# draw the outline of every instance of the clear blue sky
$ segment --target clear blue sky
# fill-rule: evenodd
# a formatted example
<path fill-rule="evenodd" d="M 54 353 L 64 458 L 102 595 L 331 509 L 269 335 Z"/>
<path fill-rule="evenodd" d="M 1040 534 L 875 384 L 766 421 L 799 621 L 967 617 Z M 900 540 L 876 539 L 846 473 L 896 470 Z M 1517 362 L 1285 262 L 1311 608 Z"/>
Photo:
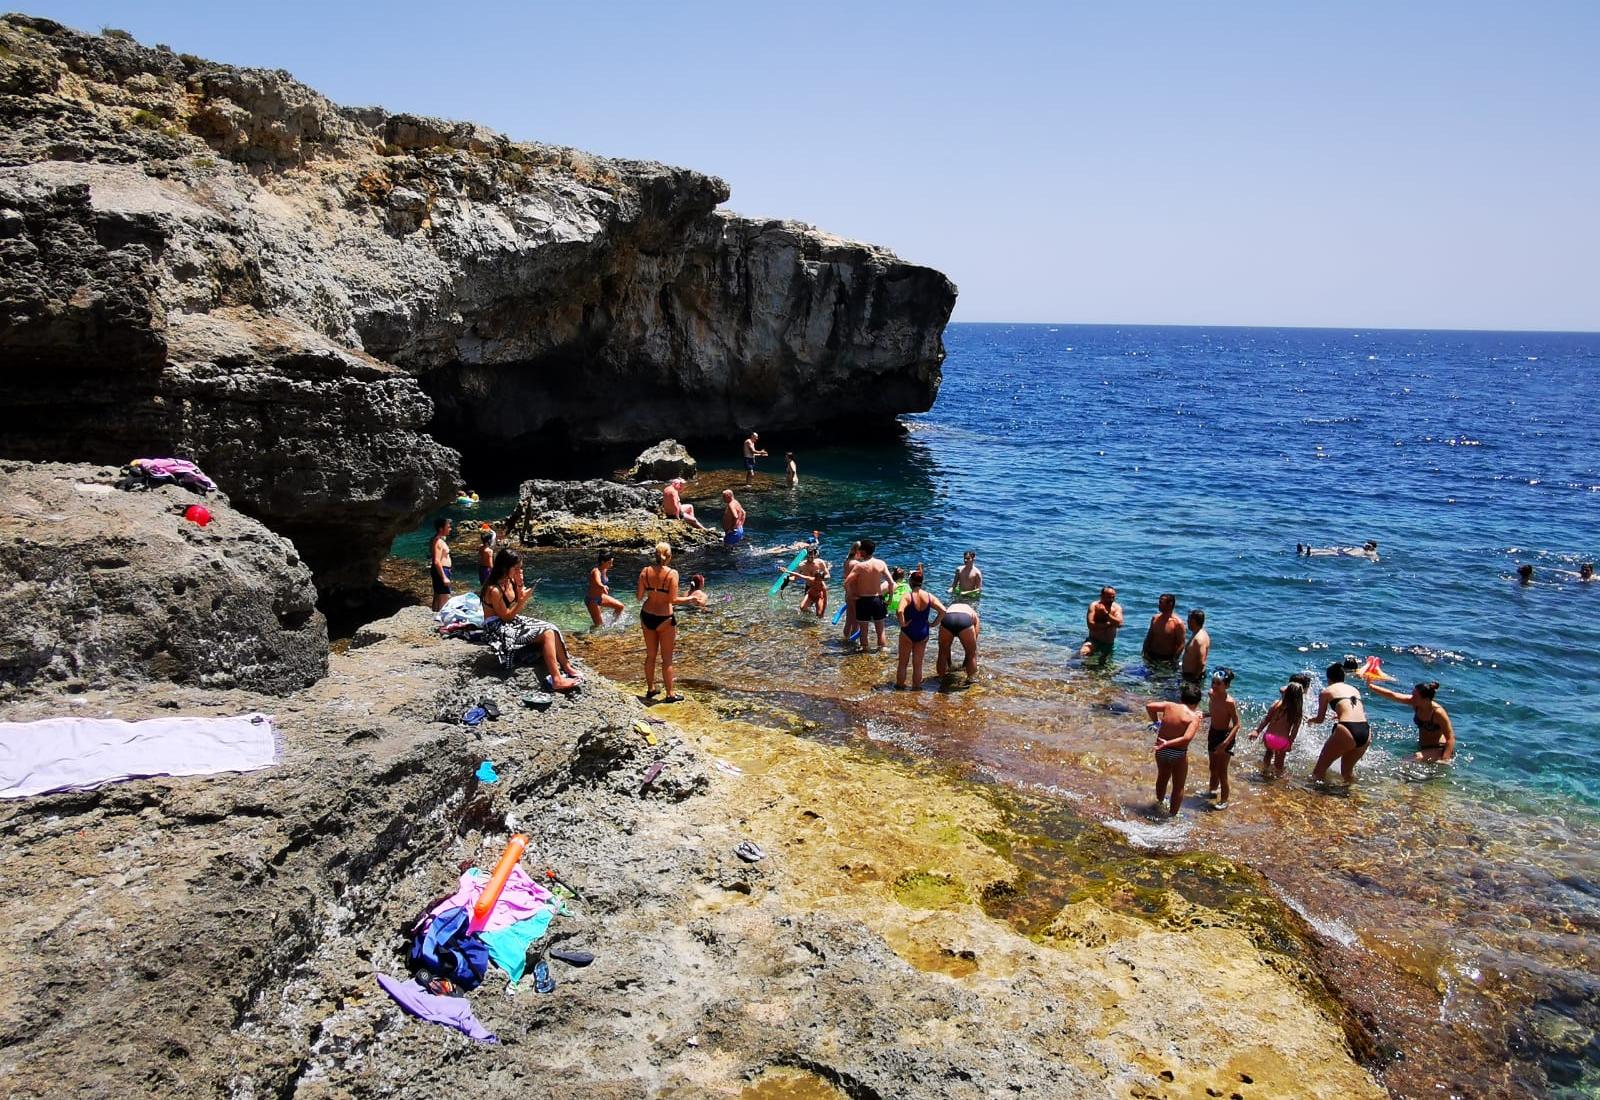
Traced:
<path fill-rule="evenodd" d="M 795 217 L 945 270 L 962 288 L 957 320 L 1600 329 L 1600 3 L 914 3 L 495 3 L 35 0 L 25 9 L 89 31 L 116 25 L 146 41 L 232 63 L 284 68 L 340 102 L 478 120 L 513 136 L 686 165 L 724 176 L 740 213 Z"/>

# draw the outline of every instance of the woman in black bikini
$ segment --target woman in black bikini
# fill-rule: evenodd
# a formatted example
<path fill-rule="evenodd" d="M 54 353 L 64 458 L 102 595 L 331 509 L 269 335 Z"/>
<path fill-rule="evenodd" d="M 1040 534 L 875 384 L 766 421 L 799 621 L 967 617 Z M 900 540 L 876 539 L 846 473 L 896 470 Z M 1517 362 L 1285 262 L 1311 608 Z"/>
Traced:
<path fill-rule="evenodd" d="M 670 567 L 672 552 L 669 543 L 661 542 L 655 546 L 655 561 L 640 572 L 636 597 L 641 601 L 640 621 L 646 647 L 645 660 L 646 700 L 654 699 L 659 692 L 655 685 L 655 666 L 659 653 L 666 693 L 662 702 L 671 703 L 681 701 L 683 697 L 675 693 L 673 664 L 676 633 L 675 608 L 680 603 L 689 602 L 694 597 L 679 597 L 679 573 Z"/>
<path fill-rule="evenodd" d="M 1456 741 L 1452 722 L 1445 709 L 1434 700 L 1440 685 L 1436 682 L 1418 682 L 1410 695 L 1404 695 L 1376 684 L 1369 684 L 1370 690 L 1394 701 L 1411 706 L 1418 731 L 1418 749 L 1414 758 L 1420 762 L 1448 762 L 1455 756 Z"/>
<path fill-rule="evenodd" d="M 1335 760 L 1339 761 L 1343 780 L 1346 785 L 1353 783 L 1355 766 L 1365 754 L 1370 744 L 1370 726 L 1358 689 L 1345 682 L 1345 670 L 1342 663 L 1330 665 L 1327 670 L 1328 686 L 1320 693 L 1318 713 L 1310 721 L 1316 724 L 1325 721 L 1331 708 L 1334 724 L 1312 774 L 1313 781 L 1324 782 L 1328 769 Z"/>

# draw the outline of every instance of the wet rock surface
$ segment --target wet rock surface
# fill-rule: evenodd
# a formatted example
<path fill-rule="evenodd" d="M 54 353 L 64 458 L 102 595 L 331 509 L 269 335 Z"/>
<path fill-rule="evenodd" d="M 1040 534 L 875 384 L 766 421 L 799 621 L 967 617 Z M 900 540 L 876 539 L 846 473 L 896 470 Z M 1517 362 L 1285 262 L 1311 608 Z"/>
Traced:
<path fill-rule="evenodd" d="M 86 35 L 25 15 L 0 21 L 0 404 L 26 410 L 21 429 L 0 437 L 0 456 L 115 463 L 165 449 L 207 465 L 238 507 L 298 541 L 324 590 L 367 584 L 389 542 L 460 487 L 455 445 L 477 462 L 510 461 L 528 471 L 577 449 L 736 433 L 749 422 L 775 430 L 816 426 L 822 411 L 842 407 L 865 423 L 928 408 L 936 394 L 954 288 L 941 273 L 795 223 L 744 219 L 720 210 L 728 185 L 694 171 L 512 140 L 472 124 L 338 106 L 279 71 L 233 69 L 112 35 Z"/>
<path fill-rule="evenodd" d="M 291 543 L 233 509 L 218 493 L 204 496 L 170 486 L 144 492 L 115 489 L 118 471 L 104 466 L 0 462 L 0 590 L 12 611 L 0 624 L 0 699 L 36 681 L 81 688 L 134 680 L 167 681 L 285 694 L 309 686 L 327 672 L 328 635 L 310 572 Z M 213 516 L 203 529 L 182 516 L 187 505 L 202 504 Z"/>
<path fill-rule="evenodd" d="M 721 530 L 699 530 L 681 520 L 667 518 L 660 513 L 661 486 L 631 484 L 603 480 L 561 481 L 534 479 L 521 483 L 518 502 L 506 524 L 507 531 L 526 545 L 577 548 L 608 547 L 617 550 L 645 550 L 664 540 L 680 551 L 687 546 L 708 546 L 721 542 Z M 700 520 L 709 527 L 716 527 L 718 513 L 710 512 Z"/>

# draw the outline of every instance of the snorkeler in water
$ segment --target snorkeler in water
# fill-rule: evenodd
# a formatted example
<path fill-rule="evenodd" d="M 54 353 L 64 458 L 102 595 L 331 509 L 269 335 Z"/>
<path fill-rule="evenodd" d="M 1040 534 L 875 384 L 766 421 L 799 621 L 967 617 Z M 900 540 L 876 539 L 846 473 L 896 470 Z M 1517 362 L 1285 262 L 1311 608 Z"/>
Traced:
<path fill-rule="evenodd" d="M 1374 540 L 1368 540 L 1362 547 L 1342 546 L 1316 547 L 1304 544 L 1297 544 L 1297 554 L 1309 557 L 1349 557 L 1362 558 L 1375 562 L 1379 562 L 1378 543 Z"/>

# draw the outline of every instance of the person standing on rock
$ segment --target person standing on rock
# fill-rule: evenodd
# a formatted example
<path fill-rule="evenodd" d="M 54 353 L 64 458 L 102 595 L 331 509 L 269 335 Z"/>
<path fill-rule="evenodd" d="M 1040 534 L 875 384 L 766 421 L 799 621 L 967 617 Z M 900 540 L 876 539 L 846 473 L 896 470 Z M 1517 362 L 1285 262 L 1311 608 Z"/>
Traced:
<path fill-rule="evenodd" d="M 753 430 L 743 443 L 743 458 L 746 471 L 746 487 L 753 485 L 755 474 L 757 457 L 768 457 L 768 451 L 759 448 L 759 434 Z"/>
<path fill-rule="evenodd" d="M 656 545 L 654 561 L 640 572 L 637 589 L 637 597 L 641 603 L 640 621 L 646 649 L 645 660 L 646 701 L 654 699 L 660 692 L 655 683 L 656 662 L 659 655 L 666 693 L 662 702 L 673 703 L 683 700 L 674 690 L 674 664 L 676 629 L 676 606 L 688 600 L 679 596 L 679 573 L 670 567 L 673 552 L 669 543 L 661 542 Z"/>
<path fill-rule="evenodd" d="M 855 617 L 861 632 L 860 650 L 867 653 L 869 646 L 869 632 L 875 632 L 879 651 L 886 648 L 886 631 L 887 607 L 885 595 L 894 588 L 890 570 L 886 563 L 875 556 L 876 544 L 872 539 L 862 539 L 860 545 L 861 563 L 853 573 Z"/>
<path fill-rule="evenodd" d="M 745 533 L 744 528 L 746 517 L 746 511 L 736 499 L 732 490 L 728 489 L 721 494 L 724 504 L 722 518 L 725 545 L 733 547 L 743 540 Z"/>
<path fill-rule="evenodd" d="M 1180 688 L 1179 702 L 1153 701 L 1146 704 L 1146 712 L 1151 721 L 1158 724 L 1154 752 L 1157 767 L 1156 806 L 1158 811 L 1166 801 L 1170 816 L 1176 817 L 1180 812 L 1187 775 L 1189 747 L 1203 723 L 1204 717 L 1198 709 L 1202 696 L 1201 687 L 1192 683 L 1184 683 Z M 1166 794 L 1169 781 L 1171 785 L 1170 801 Z"/>
<path fill-rule="evenodd" d="M 682 501 L 681 494 L 686 484 L 683 478 L 673 478 L 664 485 L 661 505 L 663 514 L 670 519 L 680 519 L 698 530 L 704 530 L 704 525 L 696 518 L 693 506 Z"/>
<path fill-rule="evenodd" d="M 432 610 L 437 613 L 452 596 L 451 580 L 452 561 L 448 538 L 452 529 L 452 523 L 447 517 L 435 521 L 435 531 L 430 548 L 430 568 L 432 583 Z"/>

